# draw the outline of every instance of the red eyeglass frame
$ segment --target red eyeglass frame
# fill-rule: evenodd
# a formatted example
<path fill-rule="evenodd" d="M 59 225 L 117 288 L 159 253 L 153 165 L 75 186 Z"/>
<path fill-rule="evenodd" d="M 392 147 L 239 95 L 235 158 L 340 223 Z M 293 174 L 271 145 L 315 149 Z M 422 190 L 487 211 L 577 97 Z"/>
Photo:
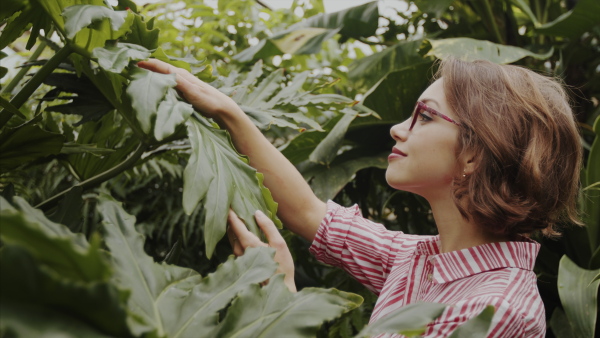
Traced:
<path fill-rule="evenodd" d="M 417 101 L 412 115 L 412 119 L 409 130 L 412 130 L 418 118 L 419 112 L 422 110 L 426 111 L 434 115 L 441 117 L 441 118 L 458 126 L 462 126 L 461 125 L 460 123 L 445 115 L 428 106 L 424 103 L 420 101 Z"/>

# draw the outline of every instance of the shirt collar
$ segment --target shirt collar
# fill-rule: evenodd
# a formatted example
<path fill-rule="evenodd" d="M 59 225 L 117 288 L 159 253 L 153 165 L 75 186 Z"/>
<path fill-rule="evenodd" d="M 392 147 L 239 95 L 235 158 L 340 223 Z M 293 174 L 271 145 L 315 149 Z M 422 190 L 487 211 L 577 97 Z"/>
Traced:
<path fill-rule="evenodd" d="M 433 265 L 433 281 L 438 284 L 449 282 L 474 275 L 478 273 L 504 268 L 516 268 L 533 271 L 536 257 L 540 247 L 539 243 L 525 237 L 520 237 L 515 241 L 491 243 L 460 250 L 444 253 L 440 253 L 439 242 L 439 236 L 434 237 L 421 241 L 417 245 L 417 254 L 422 255 L 426 255 Z"/>

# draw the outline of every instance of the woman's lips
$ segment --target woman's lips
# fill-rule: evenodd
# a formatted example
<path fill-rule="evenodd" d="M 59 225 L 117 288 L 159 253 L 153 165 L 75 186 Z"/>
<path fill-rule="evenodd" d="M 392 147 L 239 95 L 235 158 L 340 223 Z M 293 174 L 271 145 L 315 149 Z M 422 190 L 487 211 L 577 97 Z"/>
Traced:
<path fill-rule="evenodd" d="M 394 147 L 393 149 L 392 147 L 392 153 L 388 156 L 388 160 L 394 159 L 397 158 L 407 157 L 407 154 L 404 153 L 398 149 Z"/>

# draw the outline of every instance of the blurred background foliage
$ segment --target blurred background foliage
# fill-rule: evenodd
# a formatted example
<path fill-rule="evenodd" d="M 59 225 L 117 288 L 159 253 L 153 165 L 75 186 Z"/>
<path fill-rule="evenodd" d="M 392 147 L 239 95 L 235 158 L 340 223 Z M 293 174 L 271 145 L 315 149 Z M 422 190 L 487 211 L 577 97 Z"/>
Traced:
<path fill-rule="evenodd" d="M 543 243 L 536 268 L 549 326 L 548 337 L 578 337 L 593 334 L 597 315 L 597 295 L 595 289 L 583 303 L 593 304 L 591 314 L 583 319 L 577 308 L 585 305 L 566 299 L 578 297 L 560 275 L 600 270 L 600 147 L 597 135 L 600 131 L 600 5 L 597 0 L 475 0 L 399 1 L 401 10 L 386 7 L 385 3 L 370 2 L 338 13 L 324 13 L 323 0 L 294 1 L 290 8 L 274 9 L 260 1 L 228 0 L 206 3 L 196 0 L 168 1 L 142 5 L 127 0 L 113 3 L 116 9 L 133 11 L 146 18 L 143 37 L 126 37 L 123 42 L 136 43 L 154 51 L 152 55 L 187 69 L 236 99 L 268 137 L 295 164 L 321 199 L 330 199 L 347 206 L 357 203 L 364 216 L 393 229 L 415 234 L 436 234 L 436 228 L 425 199 L 389 188 L 383 176 L 392 142 L 389 127 L 407 118 L 417 98 L 427 86 L 436 67 L 435 60 L 448 57 L 481 58 L 524 66 L 561 79 L 569 88 L 585 154 L 580 206 L 585 228 L 565 224 L 560 239 L 535 238 Z M 149 149 L 127 170 L 90 188 L 75 192 L 62 198 L 69 211 L 61 213 L 61 206 L 45 209 L 47 216 L 90 238 L 103 218 L 96 206 L 100 192 L 123 202 L 124 209 L 137 218 L 136 230 L 146 236 L 145 251 L 157 261 L 167 260 L 205 275 L 227 260 L 232 251 L 224 239 L 217 244 L 211 259 L 206 256 L 202 203 L 189 216 L 182 208 L 183 174 L 192 149 L 180 130 L 173 137 Z M 26 119 L 7 119 L 5 128 L 19 126 L 25 121 L 34 119 L 45 130 L 60 133 L 66 138 L 59 151 L 17 162 L 0 157 L 0 181 L 3 197 L 22 196 L 32 205 L 44 205 L 52 196 L 116 165 L 136 150 L 135 133 L 95 89 L 79 83 L 72 89 L 74 78 L 50 77 L 18 110 Z M 308 253 L 309 243 L 283 230 L 296 262 L 298 287 L 331 287 L 360 294 L 365 300 L 362 306 L 323 326 L 317 334 L 321 337 L 350 337 L 368 322 L 376 297 L 342 272 L 317 262 Z M 12 13 L 6 14 L 0 44 L 28 60 L 19 72 L 2 68 L 2 99 L 8 101 L 22 89 L 28 73 L 61 49 L 60 42 L 53 38 L 51 28 L 25 25 L 14 39 L 6 33 Z M 59 66 L 59 74 L 79 74 L 76 58 Z M 87 106 L 63 106 L 87 95 L 95 101 Z M 78 110 L 98 107 L 97 116 L 82 115 Z M 565 254 L 576 266 L 560 261 Z M 81 145 L 94 145 L 91 150 L 81 151 Z M 3 54 L 3 67 L 10 58 Z"/>

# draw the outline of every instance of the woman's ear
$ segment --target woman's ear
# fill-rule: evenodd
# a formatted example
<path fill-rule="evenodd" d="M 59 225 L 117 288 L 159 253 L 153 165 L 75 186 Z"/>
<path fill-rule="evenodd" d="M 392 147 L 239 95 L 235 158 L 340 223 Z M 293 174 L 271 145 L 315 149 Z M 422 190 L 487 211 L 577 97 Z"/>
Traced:
<path fill-rule="evenodd" d="M 468 176 L 472 174 L 475 169 L 477 165 L 478 159 L 475 152 L 473 151 L 464 151 L 461 155 L 459 159 L 460 160 L 461 170 L 463 175 Z"/>

